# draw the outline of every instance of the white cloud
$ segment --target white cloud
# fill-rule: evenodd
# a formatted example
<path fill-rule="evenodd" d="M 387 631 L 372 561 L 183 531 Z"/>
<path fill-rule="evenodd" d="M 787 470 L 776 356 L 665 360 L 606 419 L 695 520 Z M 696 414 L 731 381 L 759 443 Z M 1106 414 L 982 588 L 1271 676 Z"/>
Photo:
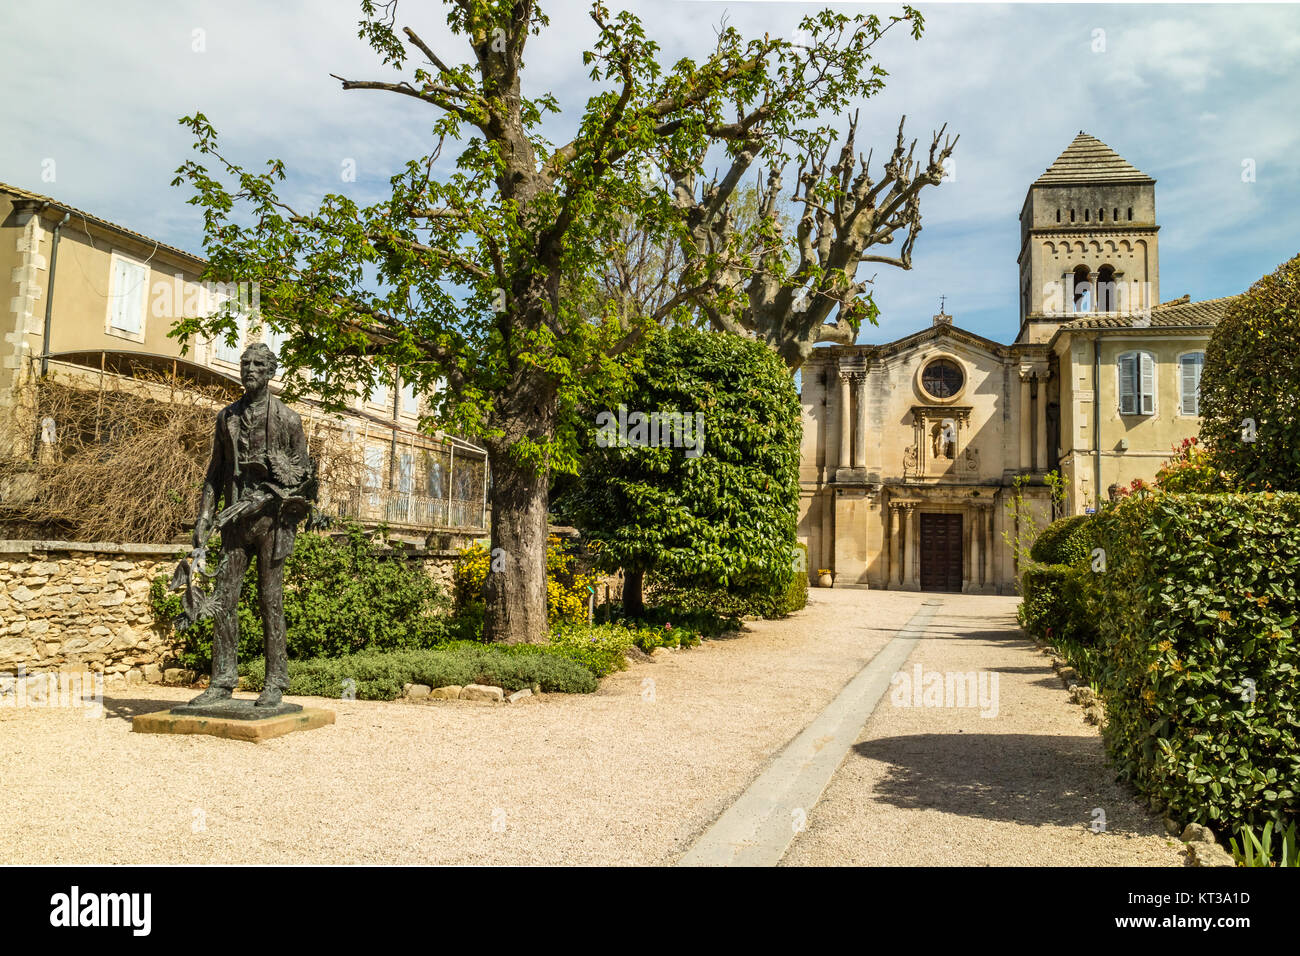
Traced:
<path fill-rule="evenodd" d="M 945 121 L 958 134 L 957 180 L 923 194 L 924 225 L 911 273 L 880 267 L 876 289 L 883 327 L 863 333 L 871 341 L 904 334 L 928 323 L 943 293 L 959 324 L 1004 341 L 1016 334 L 1017 219 L 1026 188 L 1083 128 L 1156 178 L 1165 292 L 1207 297 L 1237 291 L 1296 250 L 1289 210 L 1300 208 L 1300 132 L 1292 120 L 1300 77 L 1300 10 L 1288 6 L 945 5 L 924 8 L 928 30 L 918 43 L 899 30 L 877 45 L 877 61 L 890 72 L 885 92 L 862 105 L 860 146 L 888 150 L 901 113 L 922 143 Z M 196 252 L 202 223 L 185 190 L 168 186 L 176 167 L 190 155 L 190 139 L 176 119 L 200 109 L 213 121 L 232 157 L 249 166 L 277 156 L 289 165 L 288 199 L 305 206 L 330 190 L 372 202 L 404 160 L 431 149 L 432 108 L 384 93 L 343 92 L 329 74 L 368 78 L 394 77 L 356 35 L 356 0 L 151 4 L 50 0 L 40 4 L 9 4 L 0 15 L 0 53 L 8 67 L 6 96 L 1 100 L 0 179 L 43 192 Z M 790 33 L 809 4 L 644 1 L 628 5 L 642 16 L 665 61 L 706 54 L 722 15 L 743 33 Z M 580 56 L 594 34 L 583 0 L 545 4 L 552 26 L 529 42 L 525 92 L 554 91 L 568 111 L 546 129 L 555 142 L 569 137 L 578 107 L 593 90 Z M 401 4 L 399 15 L 449 58 L 464 59 L 463 42 L 449 36 L 440 4 Z M 57 182 L 40 181 L 41 161 L 57 160 Z M 1255 159 L 1257 182 L 1240 182 L 1241 161 Z M 357 182 L 341 181 L 341 162 L 356 160 Z M 205 52 L 193 51 L 195 29 L 204 30 Z M 1095 52 L 1098 29 L 1104 30 L 1104 51 Z"/>

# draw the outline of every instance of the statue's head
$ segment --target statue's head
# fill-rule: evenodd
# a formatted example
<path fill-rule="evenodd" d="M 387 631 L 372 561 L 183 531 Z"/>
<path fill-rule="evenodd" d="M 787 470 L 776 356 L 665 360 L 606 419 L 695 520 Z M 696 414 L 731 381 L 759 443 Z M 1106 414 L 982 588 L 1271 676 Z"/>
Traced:
<path fill-rule="evenodd" d="M 241 357 L 241 381 L 246 391 L 255 391 L 263 387 L 273 379 L 278 367 L 277 357 L 265 343 L 257 342 L 247 347 Z"/>

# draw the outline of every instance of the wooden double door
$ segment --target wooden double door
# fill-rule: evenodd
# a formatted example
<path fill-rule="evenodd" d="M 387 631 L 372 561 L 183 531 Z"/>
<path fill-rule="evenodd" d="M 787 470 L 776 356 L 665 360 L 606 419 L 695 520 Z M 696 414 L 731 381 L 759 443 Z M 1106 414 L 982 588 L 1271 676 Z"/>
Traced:
<path fill-rule="evenodd" d="M 919 516 L 920 587 L 922 591 L 935 591 L 958 592 L 962 591 L 963 545 L 963 516 L 959 514 L 922 512 Z"/>

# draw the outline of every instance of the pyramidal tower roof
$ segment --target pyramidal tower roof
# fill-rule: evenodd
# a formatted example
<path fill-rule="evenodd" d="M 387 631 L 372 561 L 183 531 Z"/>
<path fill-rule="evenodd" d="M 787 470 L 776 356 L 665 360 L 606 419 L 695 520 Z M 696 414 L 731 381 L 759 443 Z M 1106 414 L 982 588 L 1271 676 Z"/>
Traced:
<path fill-rule="evenodd" d="M 1153 183 L 1154 179 L 1144 174 L 1104 143 L 1081 130 L 1072 142 L 1035 182 L 1034 185 L 1049 185 L 1087 183 Z"/>

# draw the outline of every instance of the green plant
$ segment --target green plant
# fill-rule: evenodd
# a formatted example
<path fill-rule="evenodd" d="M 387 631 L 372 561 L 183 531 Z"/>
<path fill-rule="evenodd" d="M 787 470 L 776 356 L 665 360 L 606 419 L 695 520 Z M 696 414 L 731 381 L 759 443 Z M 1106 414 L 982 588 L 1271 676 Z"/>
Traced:
<path fill-rule="evenodd" d="M 1295 819 L 1300 812 L 1300 680 L 1300 652 L 1294 636 L 1300 599 L 1300 494 L 1182 495 L 1156 493 L 1129 498 L 1097 515 L 1098 544 L 1106 555 L 1105 570 L 1085 579 L 1083 616 L 1097 626 L 1104 671 L 1100 682 L 1107 715 L 1106 743 L 1121 775 L 1145 794 L 1164 800 L 1177 818 L 1236 829 Z"/>
<path fill-rule="evenodd" d="M 423 568 L 385 550 L 358 525 L 345 525 L 340 536 L 301 532 L 284 566 L 284 610 L 289 658 L 336 657 L 364 650 L 428 647 L 448 640 L 445 617 L 449 602 L 441 588 Z M 256 593 L 257 570 L 254 562 L 244 577 L 238 606 L 240 658 L 262 655 L 262 628 Z M 203 619 L 185 632 L 181 660 L 186 666 L 205 671 L 211 664 L 212 621 Z M 180 609 L 180 595 L 167 591 L 167 579 L 161 576 L 150 583 L 150 603 L 156 624 L 169 630 Z M 210 568 L 220 561 L 220 548 L 210 544 L 207 555 Z"/>
<path fill-rule="evenodd" d="M 794 554 L 799 494 L 798 469 L 801 428 L 798 396 L 781 360 L 762 343 L 681 326 L 651 333 L 623 406 L 596 414 L 595 446 L 584 460 L 577 485 L 563 500 L 564 511 L 595 542 L 599 567 L 625 570 L 623 605 L 629 615 L 636 616 L 644 605 L 643 583 L 648 572 L 682 586 L 728 589 L 765 604 L 765 613 L 779 613 L 799 599 L 790 590 L 794 576 L 806 578 L 807 556 Z M 639 415 L 670 415 L 668 426 L 647 426 Z"/>
<path fill-rule="evenodd" d="M 1087 564 L 1077 565 L 1052 564 L 1028 566 L 1021 578 L 1022 602 L 1017 611 L 1019 622 L 1026 632 L 1056 647 L 1063 657 L 1087 680 L 1095 679 L 1102 669 L 1096 628 L 1086 609 L 1085 596 L 1092 571 Z"/>
<path fill-rule="evenodd" d="M 1240 829 L 1241 843 L 1235 838 L 1230 840 L 1232 854 L 1238 865 L 1249 867 L 1277 866 L 1286 867 L 1300 867 L 1300 848 L 1297 844 L 1297 825 L 1293 822 L 1281 831 L 1281 843 L 1275 855 L 1273 846 L 1274 822 L 1269 820 L 1263 827 L 1261 836 L 1257 836 L 1252 829 L 1244 827 Z"/>
<path fill-rule="evenodd" d="M 1005 507 L 1008 515 L 1007 530 L 1002 531 L 1002 537 L 1012 552 L 1018 566 L 1030 563 L 1033 559 L 1031 555 L 1032 546 L 1041 535 L 1044 517 L 1050 522 L 1050 515 L 1063 505 L 1066 495 L 1066 483 L 1058 472 L 1053 471 L 1042 477 L 1041 484 L 1047 490 L 1041 494 L 1028 494 L 1027 489 L 1039 483 L 1029 475 L 1022 475 L 1015 478 L 1012 486 L 1012 494 L 1007 498 Z"/>
<path fill-rule="evenodd" d="M 1287 261 L 1231 302 L 1208 342 L 1200 385 L 1201 440 L 1209 447 L 1215 465 L 1226 472 L 1232 484 L 1244 490 L 1300 490 L 1300 408 L 1295 397 L 1300 394 L 1300 255 Z"/>
<path fill-rule="evenodd" d="M 1214 493 L 1235 490 L 1228 472 L 1220 468 L 1214 456 L 1201 445 L 1195 437 L 1191 437 L 1174 446 L 1171 458 L 1162 464 L 1155 477 L 1155 485 L 1159 490 L 1177 493 Z"/>
<path fill-rule="evenodd" d="M 599 575 L 579 572 L 575 567 L 576 559 L 557 535 L 549 535 L 546 555 L 547 575 L 547 600 L 548 622 L 552 625 L 587 621 L 588 598 L 599 581 Z M 471 623 L 467 625 L 476 631 L 481 625 L 484 613 L 484 586 L 490 573 L 507 573 L 504 557 L 498 557 L 496 568 L 491 553 L 478 542 L 461 550 L 453 571 L 453 587 L 456 617 Z"/>
<path fill-rule="evenodd" d="M 611 623 L 598 625 L 578 624 L 566 624 L 555 628 L 551 631 L 549 649 L 581 664 L 597 677 L 603 677 L 612 672 L 627 668 L 626 652 L 635 642 L 635 634 L 623 624 Z"/>
<path fill-rule="evenodd" d="M 1095 531 L 1089 514 L 1064 517 L 1053 522 L 1040 532 L 1029 551 L 1031 560 L 1045 564 L 1073 565 L 1087 558 L 1094 546 Z"/>
<path fill-rule="evenodd" d="M 400 697 L 405 683 L 425 684 L 431 687 L 477 683 L 498 686 L 509 692 L 536 685 L 545 692 L 588 693 L 597 689 L 597 679 L 590 669 L 564 654 L 542 645 L 486 645 L 474 642 L 455 642 L 435 648 L 363 652 L 342 657 L 293 660 L 289 662 L 290 694 L 339 698 L 349 692 L 359 699 L 391 700 Z M 261 691 L 265 677 L 264 660 L 257 659 L 242 663 L 240 669 L 246 688 Z"/>

